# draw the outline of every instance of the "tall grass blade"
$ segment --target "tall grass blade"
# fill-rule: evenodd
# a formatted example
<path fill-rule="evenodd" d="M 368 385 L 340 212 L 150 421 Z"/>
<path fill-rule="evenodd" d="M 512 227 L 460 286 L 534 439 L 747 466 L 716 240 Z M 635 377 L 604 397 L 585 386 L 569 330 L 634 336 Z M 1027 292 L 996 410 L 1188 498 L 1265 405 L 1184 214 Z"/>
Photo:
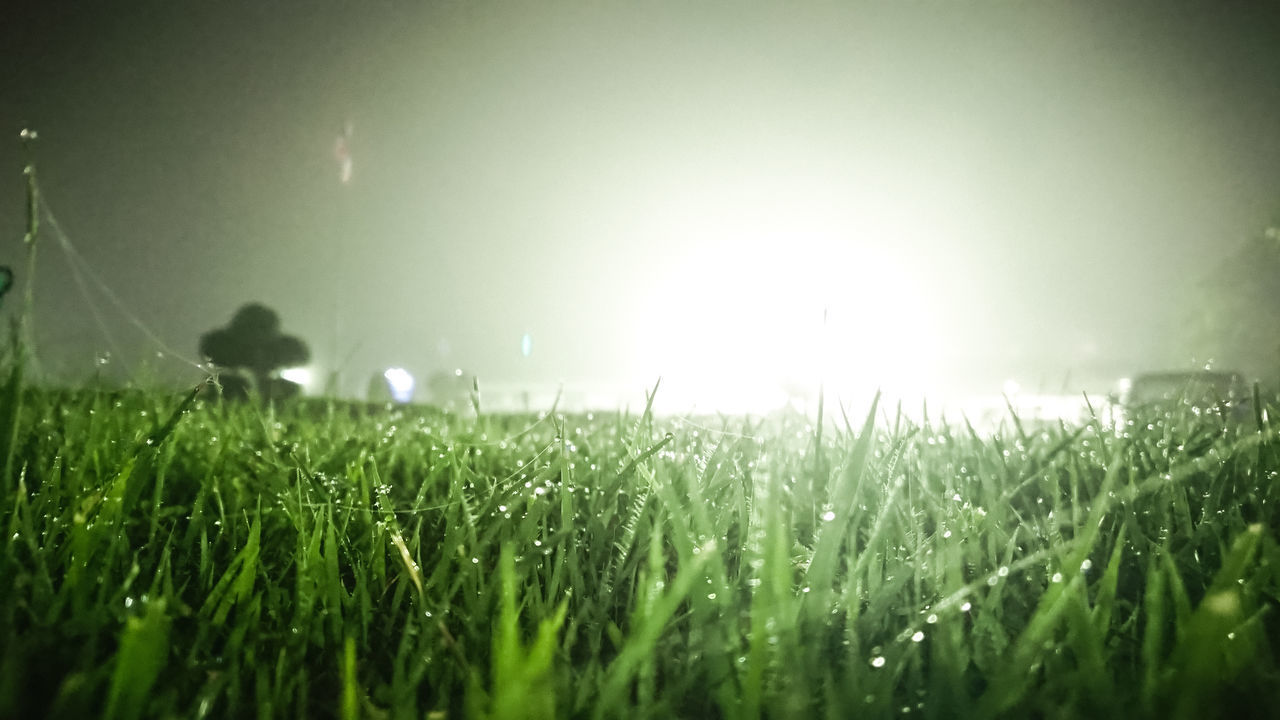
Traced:
<path fill-rule="evenodd" d="M 162 598 L 146 602 L 142 616 L 127 618 L 115 658 L 104 716 L 108 720 L 132 720 L 149 715 L 146 711 L 148 696 L 168 661 L 170 634 L 170 620 L 166 613 L 166 604 Z"/>

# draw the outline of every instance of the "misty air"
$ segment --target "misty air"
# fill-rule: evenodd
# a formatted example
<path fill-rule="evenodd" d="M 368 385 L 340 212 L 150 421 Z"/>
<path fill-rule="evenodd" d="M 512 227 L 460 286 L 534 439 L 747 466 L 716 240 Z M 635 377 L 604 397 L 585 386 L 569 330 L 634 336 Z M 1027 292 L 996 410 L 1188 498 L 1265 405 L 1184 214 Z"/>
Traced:
<path fill-rule="evenodd" d="M 708 3 L 329 2 L 75 3 L 53 0 L 0 12 L 0 512 L 0 717 L 307 717 L 336 718 L 1271 717 L 1280 698 L 1280 438 L 1280 5 L 1230 0 Z"/>

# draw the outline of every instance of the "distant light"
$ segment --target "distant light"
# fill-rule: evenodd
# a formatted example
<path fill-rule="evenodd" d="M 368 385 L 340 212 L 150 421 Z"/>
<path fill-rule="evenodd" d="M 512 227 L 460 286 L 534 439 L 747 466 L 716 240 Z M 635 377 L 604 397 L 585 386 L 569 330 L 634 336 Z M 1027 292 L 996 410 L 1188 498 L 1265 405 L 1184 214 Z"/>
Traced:
<path fill-rule="evenodd" d="M 415 386 L 415 381 L 412 375 L 405 369 L 398 367 L 387 368 L 383 374 L 393 400 L 398 403 L 406 403 L 411 402 Z"/>
<path fill-rule="evenodd" d="M 280 371 L 280 377 L 285 380 L 308 388 L 314 380 L 314 374 L 311 368 L 307 367 L 295 367 L 286 369 Z"/>
<path fill-rule="evenodd" d="M 353 129 L 351 123 L 346 122 L 336 141 L 334 150 L 335 158 L 339 163 L 340 170 L 339 175 L 341 183 L 345 185 L 350 183 L 353 172 L 353 165 L 350 144 Z"/>
<path fill-rule="evenodd" d="M 522 338 L 521 345 L 521 352 L 524 357 L 528 357 L 531 355 L 533 343 L 532 338 L 530 333 L 525 333 Z"/>
<path fill-rule="evenodd" d="M 1003 391 L 1005 395 L 1010 396 L 1018 394 L 1021 390 L 1021 384 L 1012 378 L 1005 381 L 1003 385 Z"/>

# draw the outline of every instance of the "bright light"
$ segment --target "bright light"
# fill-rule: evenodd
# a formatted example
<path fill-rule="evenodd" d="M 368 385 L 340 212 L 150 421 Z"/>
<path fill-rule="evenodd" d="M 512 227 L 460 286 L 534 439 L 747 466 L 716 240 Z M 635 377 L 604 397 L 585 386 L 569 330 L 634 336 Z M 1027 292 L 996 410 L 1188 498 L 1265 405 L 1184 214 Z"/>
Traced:
<path fill-rule="evenodd" d="M 522 356 L 527 357 L 531 356 L 533 344 L 531 333 L 525 333 L 522 338 L 521 343 L 521 350 Z"/>
<path fill-rule="evenodd" d="M 700 387 L 705 396 L 736 397 L 745 402 L 776 405 L 780 388 L 797 384 L 814 387 L 824 382 L 828 390 L 847 398 L 866 396 L 878 389 L 914 391 L 931 380 L 945 335 L 933 320 L 930 305 L 936 301 L 909 268 L 886 254 L 867 249 L 857 251 L 818 239 L 801 242 L 765 236 L 739 243 L 723 243 L 691 253 L 678 264 L 650 302 L 651 311 L 637 326 L 644 329 L 637 351 L 648 372 Z"/>
<path fill-rule="evenodd" d="M 295 367 L 282 370 L 279 374 L 282 379 L 291 382 L 309 389 L 314 380 L 315 375 L 312 369 L 304 366 L 305 367 Z"/>
<path fill-rule="evenodd" d="M 654 189 L 652 219 L 643 234 L 663 239 L 664 246 L 688 249 L 664 258 L 664 267 L 648 284 L 653 289 L 633 327 L 641 328 L 635 351 L 644 377 L 660 374 L 674 386 L 681 377 L 702 393 L 773 403 L 780 386 L 824 384 L 829 394 L 853 401 L 877 391 L 915 393 L 935 382 L 951 339 L 939 311 L 947 302 L 930 280 L 932 257 L 919 253 L 966 221 L 938 195 L 939 178 L 880 178 L 876 184 L 848 168 L 830 165 L 816 150 L 802 162 L 759 149 L 760 158 L 746 170 L 729 162 L 670 168 L 669 183 Z M 888 188 L 911 186 L 914 192 L 899 194 Z"/>
<path fill-rule="evenodd" d="M 1021 390 L 1021 385 L 1017 380 L 1010 378 L 1004 382 L 1002 387 L 1004 395 L 1011 397 L 1019 394 Z"/>
<path fill-rule="evenodd" d="M 415 386 L 415 381 L 412 375 L 405 369 L 398 367 L 387 368 L 383 374 L 393 400 L 398 403 L 406 403 L 411 402 Z"/>

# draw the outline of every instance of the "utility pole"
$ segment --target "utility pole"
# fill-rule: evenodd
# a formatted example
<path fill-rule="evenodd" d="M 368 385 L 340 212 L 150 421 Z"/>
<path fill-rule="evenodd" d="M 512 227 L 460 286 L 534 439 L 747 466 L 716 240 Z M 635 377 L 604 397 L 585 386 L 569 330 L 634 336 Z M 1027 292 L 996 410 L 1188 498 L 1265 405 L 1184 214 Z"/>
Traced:
<path fill-rule="evenodd" d="M 349 220 L 350 188 L 353 170 L 352 147 L 353 124 L 348 120 L 342 124 L 334 149 L 334 155 L 339 165 L 339 182 L 335 204 L 337 247 L 334 255 L 338 263 L 333 284 L 328 290 L 332 299 L 331 312 L 332 332 L 330 356 L 331 365 L 326 383 L 325 393 L 332 398 L 342 395 L 342 370 L 351 357 L 342 358 L 343 336 L 346 330 L 344 322 L 343 303 L 346 299 L 336 288 L 342 287 L 347 275 L 347 249 Z"/>

